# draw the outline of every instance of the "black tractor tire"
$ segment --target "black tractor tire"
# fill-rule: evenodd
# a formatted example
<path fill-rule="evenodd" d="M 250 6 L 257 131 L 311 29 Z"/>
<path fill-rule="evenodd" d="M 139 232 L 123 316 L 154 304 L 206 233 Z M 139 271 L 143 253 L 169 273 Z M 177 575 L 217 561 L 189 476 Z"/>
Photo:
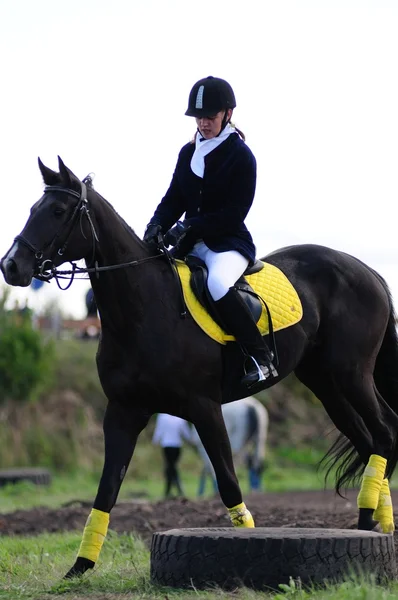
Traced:
<path fill-rule="evenodd" d="M 51 474 L 47 469 L 41 468 L 16 468 L 12 469 L 6 469 L 0 470 L 0 487 L 10 484 L 14 484 L 23 481 L 29 481 L 38 485 L 47 485 L 51 483 Z"/>
<path fill-rule="evenodd" d="M 393 536 L 374 532 L 342 529 L 328 529 L 259 527 L 254 529 L 230 528 L 206 528 L 176 529 L 155 533 L 152 538 L 151 551 L 151 581 L 157 584 L 177 588 L 215 588 L 232 589 L 238 586 L 245 586 L 260 590 L 280 590 L 279 585 L 283 584 L 307 587 L 340 582 L 354 574 L 371 574 L 378 583 L 397 578 L 397 571 Z"/>

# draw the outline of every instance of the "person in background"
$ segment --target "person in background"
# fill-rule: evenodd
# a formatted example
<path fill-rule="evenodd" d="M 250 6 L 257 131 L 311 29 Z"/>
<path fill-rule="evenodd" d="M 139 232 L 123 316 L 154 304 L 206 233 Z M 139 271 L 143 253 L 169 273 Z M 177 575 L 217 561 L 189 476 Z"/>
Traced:
<path fill-rule="evenodd" d="M 98 339 L 100 334 L 100 329 L 99 322 L 97 305 L 95 299 L 94 293 L 92 288 L 90 287 L 85 296 L 85 302 L 87 313 L 86 319 L 84 321 L 83 328 L 79 332 L 79 338 L 86 340 Z"/>
<path fill-rule="evenodd" d="M 154 434 L 152 439 L 153 443 L 161 446 L 162 448 L 164 463 L 165 487 L 165 498 L 169 498 L 173 487 L 175 487 L 179 496 L 184 496 L 183 492 L 177 466 L 181 453 L 181 449 L 185 440 L 191 444 L 191 430 L 187 421 L 178 417 L 164 413 L 158 413 Z"/>
<path fill-rule="evenodd" d="M 195 118 L 197 130 L 193 142 L 184 145 L 180 152 L 170 186 L 148 224 L 143 238 L 155 251 L 158 247 L 159 235 L 163 234 L 165 244 L 175 246 L 171 252 L 175 258 L 183 259 L 189 254 L 204 261 L 208 270 L 208 289 L 226 331 L 233 334 L 243 350 L 245 371 L 241 384 L 249 388 L 261 381 L 278 375 L 272 361 L 274 357 L 264 340 L 250 311 L 234 286 L 247 267 L 255 262 L 255 247 L 251 236 L 244 222 L 253 202 L 256 185 L 256 159 L 246 143 L 244 134 L 231 123 L 232 113 L 237 104 L 231 85 L 223 79 L 210 76 L 196 82 L 190 92 L 186 115 Z M 185 219 L 182 223 L 178 221 L 185 212 Z"/>
<path fill-rule="evenodd" d="M 97 317 L 98 314 L 96 301 L 95 300 L 94 293 L 92 288 L 89 288 L 89 289 L 86 294 L 85 299 L 86 308 L 87 312 L 87 317 Z"/>

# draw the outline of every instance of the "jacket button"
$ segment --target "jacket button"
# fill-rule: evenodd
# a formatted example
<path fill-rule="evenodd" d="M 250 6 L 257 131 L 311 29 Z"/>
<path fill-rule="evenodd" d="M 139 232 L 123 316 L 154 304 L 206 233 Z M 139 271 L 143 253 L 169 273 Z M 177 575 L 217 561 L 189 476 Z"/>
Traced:
<path fill-rule="evenodd" d="M 200 207 L 198 207 L 197 210 L 198 213 L 202 212 L 201 211 Z"/>

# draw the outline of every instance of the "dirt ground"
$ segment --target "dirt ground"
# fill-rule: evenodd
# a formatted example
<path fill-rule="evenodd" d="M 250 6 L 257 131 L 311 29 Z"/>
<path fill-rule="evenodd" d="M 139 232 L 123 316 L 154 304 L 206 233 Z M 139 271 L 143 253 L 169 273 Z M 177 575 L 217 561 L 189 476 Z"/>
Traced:
<path fill-rule="evenodd" d="M 357 492 L 349 491 L 345 500 L 341 498 L 332 491 L 315 491 L 311 492 L 261 493 L 246 495 L 244 499 L 254 518 L 257 526 L 268 527 L 344 528 L 355 529 L 357 517 L 356 498 Z M 149 544 L 153 533 L 174 528 L 197 527 L 229 527 L 230 523 L 219 497 L 211 499 L 199 500 L 176 499 L 154 502 L 139 500 L 118 503 L 112 511 L 110 528 L 117 532 L 126 532 L 137 534 Z M 91 508 L 88 504 L 77 501 L 59 509 L 38 508 L 26 511 L 18 511 L 7 514 L 0 514 L 0 535 L 34 535 L 45 531 L 52 532 L 71 530 L 82 530 Z M 398 508 L 398 491 L 392 491 L 393 505 Z M 397 522 L 398 513 L 394 513 Z M 397 547 L 398 536 L 395 541 Z"/>

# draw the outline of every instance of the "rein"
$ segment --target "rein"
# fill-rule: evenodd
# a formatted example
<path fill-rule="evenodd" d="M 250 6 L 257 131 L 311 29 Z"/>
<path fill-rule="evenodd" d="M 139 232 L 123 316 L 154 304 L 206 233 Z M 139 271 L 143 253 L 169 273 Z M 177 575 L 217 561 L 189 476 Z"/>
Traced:
<path fill-rule="evenodd" d="M 99 267 L 96 260 L 94 267 L 80 267 L 71 261 L 72 269 L 68 270 L 59 270 L 55 267 L 47 271 L 40 273 L 40 277 L 49 282 L 52 278 L 56 279 L 57 284 L 60 289 L 65 290 L 70 287 L 76 274 L 85 273 L 95 273 L 98 279 L 100 272 L 108 271 L 136 266 L 143 264 L 157 258 L 167 258 L 175 276 L 179 289 L 179 294 L 181 306 L 180 314 L 181 318 L 185 318 L 187 314 L 182 285 L 174 259 L 164 245 L 162 240 L 160 244 L 164 254 L 159 254 L 142 259 L 118 264 Z M 64 289 L 60 285 L 58 279 L 70 279 L 69 284 Z"/>
<path fill-rule="evenodd" d="M 47 262 L 52 262 L 50 261 L 44 261 L 40 268 L 39 274 L 34 276 L 39 279 L 41 278 L 46 281 L 49 281 L 53 278 L 68 278 L 65 276 L 71 276 L 71 282 L 76 274 L 85 273 L 95 273 L 98 279 L 100 272 L 108 271 L 140 265 L 141 264 L 157 258 L 163 257 L 162 253 L 142 259 L 114 265 L 102 266 L 98 266 L 97 260 L 94 267 L 79 267 L 75 262 L 70 262 L 72 269 L 68 270 L 60 270 L 55 267 L 43 269 L 43 265 Z M 64 290 L 68 288 L 60 288 Z M 67 286 L 69 287 L 71 283 Z"/>

